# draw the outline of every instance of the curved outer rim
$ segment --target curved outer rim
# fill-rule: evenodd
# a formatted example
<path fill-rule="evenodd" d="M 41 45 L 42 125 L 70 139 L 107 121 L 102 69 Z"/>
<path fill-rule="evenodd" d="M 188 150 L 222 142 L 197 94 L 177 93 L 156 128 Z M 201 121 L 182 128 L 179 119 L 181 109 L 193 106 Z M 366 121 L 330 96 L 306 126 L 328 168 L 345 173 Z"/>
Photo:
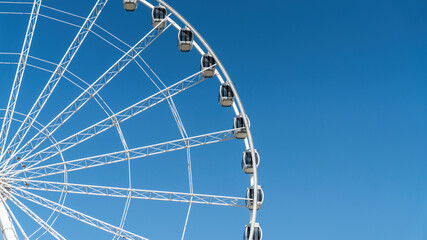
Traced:
<path fill-rule="evenodd" d="M 228 73 L 223 65 L 220 60 L 209 45 L 195 28 L 181 15 L 173 8 L 164 1 L 162 0 L 155 0 L 160 4 L 165 7 L 176 17 L 190 29 L 203 45 L 207 50 L 214 58 L 219 68 L 224 75 L 227 83 L 229 83 L 234 93 L 236 101 L 232 104 L 236 115 L 239 115 L 239 109 L 242 116 L 247 116 L 244 109 L 242 102 L 234 85 Z M 250 129 L 248 118 L 243 118 L 246 128 L 247 133 L 247 137 L 245 140 L 245 145 L 247 149 L 251 151 L 252 159 L 255 159 L 254 147 L 252 135 Z M 248 239 L 253 239 L 254 231 L 256 220 L 257 209 L 255 206 L 251 212 L 250 222 L 251 226 L 251 231 Z M 258 186 L 257 167 L 256 165 L 251 176 L 251 186 Z M 168 20 L 177 30 L 181 29 L 181 27 L 171 19 L 169 17 Z M 152 9 L 155 7 L 145 0 L 138 0 L 143 4 Z M 196 49 L 203 55 L 204 53 L 198 44 L 194 42 Z M 257 204 L 257 191 L 254 191 L 254 206 L 258 205 Z M 217 75 L 221 83 L 225 82 L 217 71 Z"/>
<path fill-rule="evenodd" d="M 233 109 L 236 115 L 242 114 L 243 116 L 247 116 L 244 109 L 242 102 L 234 85 L 228 73 L 223 65 L 220 60 L 209 45 L 194 27 L 181 15 L 173 8 L 164 1 L 162 0 L 156 0 L 158 3 L 166 8 L 185 25 L 185 27 L 189 28 L 199 40 L 206 49 L 214 58 L 219 68 L 224 76 L 226 81 L 225 82 L 220 74 L 216 69 L 216 75 L 221 83 L 227 82 L 231 87 L 233 91 L 234 95 L 236 101 L 233 104 Z M 248 118 L 243 118 L 246 128 L 247 133 L 247 137 L 244 141 L 247 150 L 251 150 L 252 159 L 255 159 L 255 150 L 254 146 Z M 254 231 L 256 224 L 256 217 L 257 209 L 255 206 L 251 212 L 250 222 L 251 226 L 251 230 L 250 234 L 249 239 L 253 239 Z M 258 186 L 257 169 L 258 166 L 255 166 L 252 174 L 250 174 L 251 178 L 251 186 Z M 194 40 L 193 45 L 201 55 L 205 54 L 202 48 Z M 182 29 L 179 25 L 170 18 L 166 20 L 178 30 Z M 151 9 L 155 6 L 145 0 L 137 0 Z M 253 203 L 256 207 L 258 198 L 257 197 L 257 191 L 254 191 L 254 199 Z"/>

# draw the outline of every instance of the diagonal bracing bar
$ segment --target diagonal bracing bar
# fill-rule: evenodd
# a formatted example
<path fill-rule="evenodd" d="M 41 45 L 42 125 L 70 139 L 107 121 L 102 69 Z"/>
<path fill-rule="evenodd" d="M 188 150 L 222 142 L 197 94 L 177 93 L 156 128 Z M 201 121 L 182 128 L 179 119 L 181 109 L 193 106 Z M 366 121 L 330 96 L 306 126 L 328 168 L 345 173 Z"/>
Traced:
<path fill-rule="evenodd" d="M 149 156 L 183 149 L 193 147 L 205 145 L 234 139 L 233 130 L 229 130 L 206 134 L 183 139 L 176 140 L 142 147 L 130 149 L 126 151 L 121 151 L 90 157 L 74 160 L 66 161 L 49 165 L 32 168 L 28 168 L 14 172 L 12 172 L 12 176 L 16 176 L 25 172 L 27 179 L 31 179 L 73 171 L 115 163 L 141 158 Z"/>
<path fill-rule="evenodd" d="M 244 198 L 212 195 L 184 193 L 176 192 L 160 191 L 137 189 L 121 188 L 113 187 L 77 184 L 43 181 L 19 179 L 10 180 L 10 185 L 18 185 L 18 187 L 33 190 L 56 192 L 63 192 L 75 194 L 79 194 L 109 197 L 140 199 L 166 201 L 189 203 L 191 201 L 192 203 L 239 207 L 246 207 L 245 202 L 248 199 Z"/>
<path fill-rule="evenodd" d="M 21 52 L 20 57 L 11 92 L 7 108 L 3 122 L 0 134 L 0 141 L 1 155 L 3 155 L 5 148 L 6 141 L 8 136 L 10 127 L 19 93 L 20 88 L 22 81 L 26 65 L 27 60 L 31 45 L 37 21 L 42 0 L 34 0 L 34 2 L 27 29 L 26 31 L 25 38 Z"/>
<path fill-rule="evenodd" d="M 6 153 L 11 153 L 10 157 L 6 163 L 2 166 L 6 166 L 9 162 L 15 155 L 16 150 L 34 122 L 50 97 L 52 93 L 73 59 L 89 32 L 92 27 L 99 16 L 103 8 L 109 0 L 98 0 L 93 8 L 91 12 L 81 27 L 70 46 L 57 66 L 54 72 L 51 76 L 48 82 L 31 109 L 29 113 L 23 122 L 7 147 L 7 151 L 3 147 L 2 156 L 3 158 Z"/>
<path fill-rule="evenodd" d="M 15 188 L 12 190 L 12 194 L 19 196 L 27 200 L 37 204 L 46 208 L 52 210 L 76 220 L 87 224 L 104 231 L 112 234 L 119 237 L 130 240 L 147 240 L 145 238 L 133 233 L 117 227 L 110 224 L 102 221 L 90 216 L 77 211 L 65 206 L 44 198 L 36 195 L 20 188 Z"/>
<path fill-rule="evenodd" d="M 36 214 L 33 212 L 26 206 L 15 197 L 11 195 L 10 198 L 11 201 L 26 214 L 42 227 L 48 232 L 55 238 L 59 240 L 67 240 L 48 224 L 43 220 Z"/>
<path fill-rule="evenodd" d="M 61 126 L 73 115 L 91 99 L 133 60 L 163 33 L 170 25 L 165 28 L 160 30 L 156 28 L 154 28 L 148 33 L 136 44 L 114 64 L 91 85 L 58 115 L 49 123 L 24 146 L 16 152 L 23 155 L 31 151 L 35 148 L 33 141 L 39 138 L 43 131 L 47 131 L 52 134 Z M 18 164 L 17 163 L 7 168 L 11 169 Z M 167 19 L 166 17 L 163 21 Z"/>
<path fill-rule="evenodd" d="M 24 156 L 18 163 L 25 163 L 29 167 L 37 165 L 60 153 L 54 150 L 57 146 L 63 152 L 117 125 L 166 100 L 175 95 L 188 89 L 205 80 L 199 71 L 198 72 L 176 83 L 165 89 L 160 91 L 117 113 L 83 130 L 64 139 L 59 142 L 44 149 L 28 157 Z M 38 144 L 46 139 L 48 135 L 46 134 L 42 134 L 39 138 Z M 36 149 L 38 145 L 34 145 Z"/>

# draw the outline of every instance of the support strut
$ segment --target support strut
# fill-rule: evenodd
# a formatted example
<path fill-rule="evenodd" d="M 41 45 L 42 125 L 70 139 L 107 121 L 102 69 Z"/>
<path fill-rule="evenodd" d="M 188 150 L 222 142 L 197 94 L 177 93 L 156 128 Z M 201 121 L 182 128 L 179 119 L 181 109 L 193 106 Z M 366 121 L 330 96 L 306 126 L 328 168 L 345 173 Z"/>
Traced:
<path fill-rule="evenodd" d="M 18 240 L 18 238 L 11 219 L 3 201 L 0 201 L 0 227 L 2 234 L 2 239 L 5 240 Z"/>

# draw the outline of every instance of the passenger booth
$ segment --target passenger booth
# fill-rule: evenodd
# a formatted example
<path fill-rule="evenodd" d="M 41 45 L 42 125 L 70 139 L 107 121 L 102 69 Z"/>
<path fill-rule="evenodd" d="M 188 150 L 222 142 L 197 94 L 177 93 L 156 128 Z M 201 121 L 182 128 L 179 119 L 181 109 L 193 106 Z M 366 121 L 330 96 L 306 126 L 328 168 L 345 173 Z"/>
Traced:
<path fill-rule="evenodd" d="M 254 188 L 253 186 L 249 188 L 247 188 L 247 192 L 246 197 L 248 200 L 246 200 L 246 205 L 248 209 L 252 210 L 254 206 Z M 257 210 L 261 207 L 264 200 L 264 193 L 261 187 L 262 186 L 258 186 L 257 191 L 257 204 L 256 208 Z"/>
<path fill-rule="evenodd" d="M 167 20 L 163 21 L 166 18 L 167 12 L 166 8 L 160 5 L 156 6 L 155 6 L 152 11 L 152 22 L 153 28 L 156 28 L 160 30 L 165 28 L 166 26 Z"/>
<path fill-rule="evenodd" d="M 128 11 L 135 11 L 138 5 L 138 0 L 123 0 L 123 5 L 125 10 Z"/>
<path fill-rule="evenodd" d="M 254 230 L 253 238 L 250 240 L 262 240 L 262 230 L 260 226 L 259 227 L 259 223 L 255 223 Z M 251 228 L 251 224 L 249 224 L 245 226 L 245 230 L 243 239 L 245 240 L 249 240 Z"/>
<path fill-rule="evenodd" d="M 219 92 L 219 101 L 222 107 L 228 107 L 232 106 L 234 99 L 234 95 L 233 91 L 231 87 L 228 83 L 225 83 L 221 84 Z"/>
<path fill-rule="evenodd" d="M 243 139 L 247 137 L 247 130 L 244 121 L 243 117 L 241 114 L 234 118 L 234 124 L 233 126 L 235 130 L 234 129 L 234 134 L 235 138 L 239 139 Z M 249 124 L 250 125 L 249 119 L 246 117 Z"/>
<path fill-rule="evenodd" d="M 215 75 L 216 65 L 215 65 L 216 63 L 214 57 L 209 53 L 207 53 L 203 55 L 201 59 L 201 66 L 202 76 L 205 78 L 210 78 L 214 76 Z"/>
<path fill-rule="evenodd" d="M 193 45 L 193 34 L 191 30 L 186 27 L 185 28 L 181 28 L 178 33 L 178 48 L 179 48 L 181 52 L 188 52 L 192 49 Z"/>
<path fill-rule="evenodd" d="M 251 149 L 250 151 L 249 149 L 244 152 L 243 151 L 242 165 L 241 163 L 242 169 L 243 171 L 248 174 L 252 174 L 253 172 L 254 166 L 254 162 L 252 159 Z M 256 167 L 260 166 L 259 165 L 259 160 L 260 158 L 258 153 L 256 149 L 254 149 L 255 161 Z"/>

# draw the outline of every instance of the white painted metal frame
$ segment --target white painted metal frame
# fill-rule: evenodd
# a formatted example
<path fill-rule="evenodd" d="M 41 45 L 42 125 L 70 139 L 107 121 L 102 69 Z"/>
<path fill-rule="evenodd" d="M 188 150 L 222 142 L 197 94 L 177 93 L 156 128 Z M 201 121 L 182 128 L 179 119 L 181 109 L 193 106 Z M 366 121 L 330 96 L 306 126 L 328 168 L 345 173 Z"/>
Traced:
<path fill-rule="evenodd" d="M 12 189 L 12 193 L 25 199 L 41 206 L 60 213 L 61 214 L 69 217 L 97 228 L 114 235 L 117 235 L 123 238 L 128 239 L 134 240 L 135 239 L 145 240 L 147 239 L 131 232 L 121 229 L 115 226 L 97 219 L 65 206 L 52 201 L 29 192 L 21 188 L 16 187 Z"/>
<path fill-rule="evenodd" d="M 26 210 L 21 208 L 19 204 L 17 205 L 12 199 L 11 201 L 28 215 L 34 220 L 39 223 L 40 227 L 44 229 L 48 232 L 55 235 L 55 231 L 51 232 L 51 231 L 46 229 L 46 226 L 49 226 L 49 224 L 45 223 L 45 221 L 40 222 L 38 221 L 39 217 L 34 218 L 34 213 L 30 211 L 30 212 L 26 211 Z M 14 215 L 10 210 L 6 203 L 5 206 L 8 210 L 9 215 L 13 218 L 16 225 L 17 225 L 23 235 L 25 239 L 29 239 L 25 233 L 17 220 L 14 216 Z M 32 126 L 36 131 L 40 131 L 43 127 L 39 122 L 35 121 L 34 120 L 34 124 Z M 57 142 L 53 136 L 48 137 L 51 142 L 51 144 L 55 144 Z M 25 118 L 27 116 L 26 115 L 15 111 L 15 116 L 20 116 Z M 62 191 L 59 201 L 63 203 L 65 199 L 63 194 L 65 193 Z M 15 118 L 10 119 L 14 121 L 21 123 L 24 121 L 22 119 L 22 121 Z M 64 174 L 64 183 L 66 183 L 67 177 L 67 172 L 63 172 Z M 64 162 L 64 158 L 61 152 L 60 154 L 61 158 L 63 163 Z M 48 221 L 53 217 L 53 212 L 48 219 L 49 220 L 45 220 Z M 57 217 L 55 217 L 51 224 L 55 222 Z M 8 222 L 7 218 L 1 221 L 6 222 Z M 10 193 L 7 194 L 8 199 L 10 199 Z M 0 110 L 5 111 L 7 111 L 3 109 L 0 109 Z M 8 239 L 5 236 L 4 240 Z M 4 181 L 3 179 L 3 184 L 5 184 Z M 7 216 L 3 216 L 1 217 L 5 217 Z M 0 196 L 1 198 L 1 193 Z"/>
<path fill-rule="evenodd" d="M 32 211 L 25 205 L 14 196 L 11 193 L 10 198 L 10 200 L 19 208 L 26 214 L 42 227 L 48 232 L 56 239 L 61 240 L 65 240 L 65 238 L 54 229 L 47 223 L 45 221 Z M 5 191 L 4 187 L 3 189 L 2 187 L 2 191 Z M 8 240 L 10 239 L 6 239 L 4 240 Z"/>
<path fill-rule="evenodd" d="M 48 100 L 52 93 L 79 49 L 96 20 L 99 16 L 103 8 L 108 1 L 109 0 L 98 0 L 84 23 L 75 37 L 73 41 L 60 62 L 37 100 L 33 106 L 28 114 L 26 119 L 21 125 L 7 148 L 7 151 L 2 151 L 2 155 L 1 158 L 4 158 L 5 152 L 12 151 L 10 158 L 2 165 L 2 167 L 6 166 L 15 155 L 15 151 L 19 146 L 22 140 L 28 132 L 30 127 L 34 123 L 30 119 L 36 120 L 39 114 Z"/>
<path fill-rule="evenodd" d="M 0 140 L 1 156 L 3 156 L 5 149 L 5 145 L 8 135 L 16 104 L 26 65 L 27 60 L 31 45 L 37 21 L 42 0 L 34 0 L 34 2 L 27 29 L 24 42 L 21 53 L 18 65 L 9 100 L 6 113 L 3 122 L 0 134 Z"/>
<path fill-rule="evenodd" d="M 246 114 L 241 100 L 238 94 L 237 90 L 224 66 L 213 50 L 198 31 L 181 15 L 179 13 L 163 0 L 156 0 L 157 2 L 165 7 L 186 26 L 192 31 L 197 38 L 207 50 L 214 58 L 221 72 L 224 76 L 227 83 L 229 83 L 235 95 L 235 103 L 233 103 L 233 108 L 236 114 L 236 116 L 240 114 L 246 117 Z M 248 135 L 245 141 L 246 148 L 251 151 L 252 159 L 255 159 L 255 149 L 248 119 L 244 117 L 245 127 L 246 125 Z M 254 229 L 256 221 L 256 215 L 257 211 L 255 207 L 254 210 L 252 210 L 250 222 L 251 222 L 251 230 L 250 234 L 249 239 L 253 239 Z M 251 175 L 251 185 L 258 186 L 258 182 L 257 167 L 254 167 L 254 171 Z M 138 0 L 143 4 L 151 8 L 154 6 L 145 0 Z M 196 48 L 203 56 L 204 52 L 199 45 L 195 42 L 194 44 Z M 219 72 L 217 72 L 217 76 L 221 83 L 225 82 Z M 254 205 L 258 204 L 257 203 L 257 191 L 254 192 Z M 179 30 L 181 27 L 174 22 L 170 22 Z"/>
<path fill-rule="evenodd" d="M 73 160 L 65 161 L 48 165 L 44 165 L 39 167 L 33 167 L 23 170 L 19 170 L 13 173 L 12 176 L 18 176 L 23 177 L 19 174 L 26 174 L 26 179 L 31 179 L 44 177 L 63 173 L 96 167 L 109 164 L 122 162 L 130 160 L 137 159 L 159 154 L 205 145 L 234 139 L 233 133 L 234 129 L 202 135 L 161 143 L 148 146 L 135 148 L 127 150 L 105 154 Z"/>
<path fill-rule="evenodd" d="M 18 238 L 10 216 L 6 207 L 6 202 L 1 194 L 0 195 L 1 200 L 0 203 L 0 229 L 2 234 L 2 238 L 5 239 L 10 239 L 17 240 Z"/>
<path fill-rule="evenodd" d="M 191 147 L 199 146 L 234 139 L 233 130 L 205 134 L 200 136 L 188 137 L 172 98 L 175 95 L 205 80 L 201 76 L 199 72 L 169 87 L 162 89 L 158 88 L 159 92 L 115 114 L 111 114 L 105 119 L 32 155 L 30 154 L 47 139 L 90 99 L 99 96 L 99 91 L 132 61 L 139 57 L 150 70 L 152 70 L 139 55 L 147 47 L 171 25 L 178 29 L 182 28 L 171 18 L 172 14 L 191 30 L 207 51 L 214 57 L 219 68 L 216 74 L 221 83 L 228 82 L 235 94 L 235 101 L 233 108 L 236 115 L 246 115 L 235 87 L 221 62 L 207 43 L 197 31 L 177 12 L 170 6 L 162 0 L 155 0 L 172 12 L 163 20 L 169 22 L 164 30 L 153 29 L 120 59 L 77 98 L 28 142 L 20 148 L 20 144 L 55 88 L 59 80 L 68 72 L 67 68 L 88 33 L 91 32 L 105 41 L 102 37 L 91 30 L 95 22 L 107 0 L 99 0 L 86 20 L 69 49 L 57 67 L 48 83 L 10 143 L 6 149 L 5 146 L 24 69 L 27 64 L 29 47 L 23 60 L 25 42 L 18 67 L 17 74 L 21 74 L 19 78 L 15 77 L 14 86 L 11 95 L 0 135 L 0 144 L 3 158 L 10 150 L 11 154 L 1 167 L 7 167 L 12 187 L 10 200 L 48 232 L 57 239 L 64 239 L 61 235 L 17 199 L 16 195 L 39 205 L 110 233 L 117 237 L 122 237 L 128 239 L 146 239 L 123 229 L 124 219 L 119 228 L 67 207 L 62 204 L 54 202 L 27 191 L 31 190 L 48 191 L 65 193 L 117 197 L 131 199 L 147 199 L 190 203 L 186 221 L 186 226 L 192 203 L 207 204 L 229 206 L 244 206 L 241 202 L 249 199 L 210 195 L 194 194 L 192 189 L 191 176 L 191 161 L 188 157 L 188 168 L 190 180 L 190 193 L 183 193 L 125 188 L 76 184 L 35 180 L 37 178 L 119 162 L 131 160 L 182 149 L 187 149 L 187 157 Z M 183 138 L 178 140 L 132 149 L 128 149 L 120 129 L 119 124 L 165 100 L 168 102 Z M 52 157 L 105 131 L 113 127 L 117 127 L 125 147 L 124 151 L 117 152 L 41 166 L 37 166 Z M 255 159 L 253 141 L 248 120 L 244 118 L 246 128 L 248 135 L 244 142 L 247 149 L 251 151 L 252 159 Z M 256 208 L 251 213 L 251 230 L 249 239 L 253 239 L 253 231 L 256 220 Z M 257 167 L 251 175 L 251 185 L 258 186 Z M 200 54 L 204 54 L 202 47 L 195 41 L 194 46 Z M 11 215 L 23 235 L 27 238 L 15 217 Z M 138 0 L 145 5 L 153 9 L 152 4 L 144 0 Z M 30 46 L 33 32 L 29 38 L 27 29 L 26 43 L 28 39 Z M 257 191 L 254 191 L 254 204 L 257 204 Z M 19 170 L 15 167 L 25 163 L 26 167 Z M 19 159 L 15 163 L 9 164 L 19 155 Z M 7 204 L 2 200 L 7 211 Z M 3 192 L 8 191 L 2 187 Z M 184 227 L 183 240 L 186 227 Z M 22 67 L 22 73 L 18 70 Z"/>
<path fill-rule="evenodd" d="M 29 239 L 26 233 L 25 232 L 17 219 L 7 204 L 4 198 L 0 195 L 1 200 L 5 207 L 9 215 L 13 220 L 17 226 L 24 238 L 24 239 L 28 240 Z M 4 239 L 8 239 L 8 237 L 3 237 Z M 2 231 L 3 233 L 3 230 Z"/>
<path fill-rule="evenodd" d="M 189 203 L 190 201 L 193 203 L 215 205 L 241 207 L 246 207 L 245 201 L 248 200 L 247 198 L 211 195 L 162 191 L 135 189 L 101 186 L 67 183 L 43 181 L 36 180 L 20 179 L 13 178 L 15 179 L 10 179 L 10 187 L 18 187 L 24 189 L 29 189 L 42 191 L 61 192 L 65 190 L 67 193 L 88 195 L 110 197 L 126 198 L 150 200 L 167 201 Z"/>
<path fill-rule="evenodd" d="M 46 148 L 39 152 L 27 157 L 29 150 L 22 152 L 27 154 L 16 163 L 11 165 L 10 168 L 11 170 L 19 164 L 25 163 L 29 167 L 40 164 L 59 153 L 53 149 L 58 145 L 62 152 L 65 151 L 86 140 L 93 137 L 118 124 L 129 119 L 167 99 L 205 80 L 199 72 L 198 72 L 149 97 L 115 114 L 81 131 L 59 142 L 55 145 Z M 57 128 L 65 122 L 67 118 L 63 118 L 62 122 L 58 124 L 56 129 L 49 129 L 52 134 Z M 40 136 L 39 139 L 45 140 L 45 136 Z M 85 100 L 87 101 L 92 97 L 88 96 Z M 34 148 L 32 144 L 32 149 L 37 148 L 37 144 Z M 73 103 L 70 107 L 76 107 Z M 165 96 L 165 92 L 169 94 Z M 73 110 L 77 111 L 78 109 Z"/>
<path fill-rule="evenodd" d="M 60 127 L 73 115 L 100 91 L 104 87 L 120 72 L 143 51 L 171 25 L 167 25 L 165 29 L 159 30 L 154 28 L 146 35 L 125 54 L 103 74 L 90 86 L 49 123 L 46 126 L 42 131 L 46 131 L 53 133 Z M 44 137 L 37 134 L 24 146 L 18 151 L 21 154 L 27 154 L 40 145 L 45 139 Z M 11 165 L 8 169 L 15 167 L 17 163 Z"/>

